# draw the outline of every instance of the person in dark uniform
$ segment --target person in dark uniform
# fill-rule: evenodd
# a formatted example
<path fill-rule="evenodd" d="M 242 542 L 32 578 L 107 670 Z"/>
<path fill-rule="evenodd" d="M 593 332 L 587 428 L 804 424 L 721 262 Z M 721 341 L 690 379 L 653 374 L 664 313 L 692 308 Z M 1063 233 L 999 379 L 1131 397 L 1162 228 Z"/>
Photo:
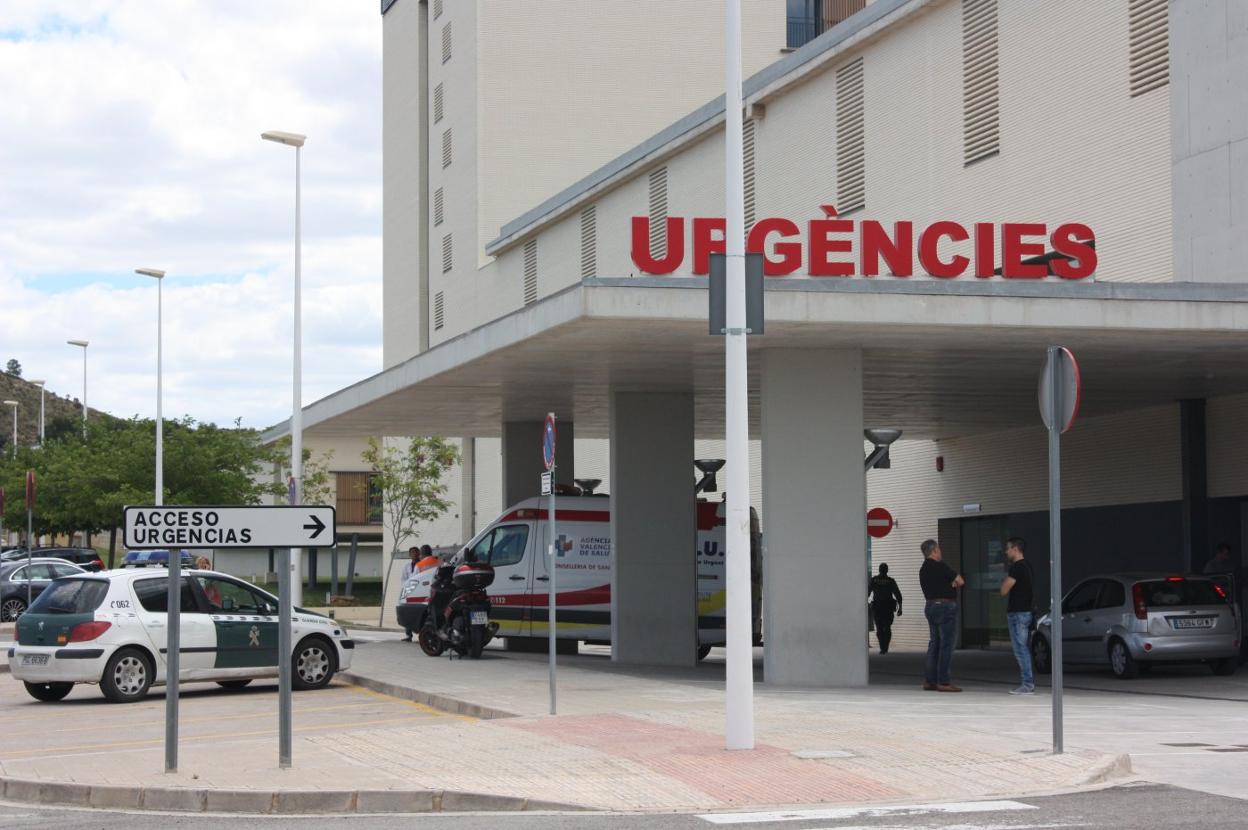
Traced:
<path fill-rule="evenodd" d="M 881 655 L 888 653 L 891 637 L 891 628 L 895 614 L 901 616 L 903 599 L 897 584 L 888 574 L 888 563 L 880 563 L 878 575 L 870 578 L 868 588 L 868 597 L 871 601 L 874 623 Z"/>

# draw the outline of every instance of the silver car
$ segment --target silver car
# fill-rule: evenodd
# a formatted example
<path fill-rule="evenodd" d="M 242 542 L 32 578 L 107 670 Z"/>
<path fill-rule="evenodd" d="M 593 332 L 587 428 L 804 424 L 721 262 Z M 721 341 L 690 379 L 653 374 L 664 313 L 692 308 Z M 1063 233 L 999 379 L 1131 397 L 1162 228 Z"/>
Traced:
<path fill-rule="evenodd" d="M 1210 577 L 1131 573 L 1089 577 L 1075 586 L 1062 600 L 1063 664 L 1106 664 L 1119 679 L 1137 677 L 1141 669 L 1157 663 L 1201 662 L 1208 664 L 1216 675 L 1232 675 L 1239 665 L 1240 631 L 1237 610 L 1224 587 Z M 1051 672 L 1052 615 L 1046 613 L 1039 621 L 1031 642 L 1034 664 L 1040 673 Z"/>

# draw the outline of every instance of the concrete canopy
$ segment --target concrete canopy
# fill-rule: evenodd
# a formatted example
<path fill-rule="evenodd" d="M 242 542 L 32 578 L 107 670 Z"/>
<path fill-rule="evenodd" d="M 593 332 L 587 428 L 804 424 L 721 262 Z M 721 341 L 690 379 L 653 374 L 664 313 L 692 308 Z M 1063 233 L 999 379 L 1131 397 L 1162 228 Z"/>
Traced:
<path fill-rule="evenodd" d="M 767 334 L 751 338 L 751 426 L 758 431 L 759 350 L 769 348 L 862 348 L 866 424 L 903 427 L 907 438 L 939 438 L 1039 422 L 1034 391 L 1047 344 L 1070 346 L 1080 362 L 1085 386 L 1080 413 L 1091 416 L 1180 399 L 1248 392 L 1248 286 L 1200 284 L 1097 284 L 937 281 L 788 279 L 769 281 L 766 295 Z M 458 436 L 498 436 L 504 421 L 537 420 L 550 410 L 576 422 L 578 437 L 607 437 L 610 389 L 693 390 L 697 437 L 717 438 L 723 434 L 723 342 L 707 334 L 705 281 L 695 278 L 593 278 L 454 339 L 304 408 L 304 431 L 309 436 L 444 434 Z M 285 422 L 265 434 L 272 440 L 289 430 Z"/>

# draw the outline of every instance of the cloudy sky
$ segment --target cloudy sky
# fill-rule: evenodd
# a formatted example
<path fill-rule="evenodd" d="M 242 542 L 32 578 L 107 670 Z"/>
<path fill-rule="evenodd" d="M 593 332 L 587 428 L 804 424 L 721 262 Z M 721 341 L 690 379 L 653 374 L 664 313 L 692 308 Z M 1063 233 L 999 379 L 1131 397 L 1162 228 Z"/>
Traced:
<path fill-rule="evenodd" d="M 164 269 L 164 414 L 264 428 L 290 415 L 293 278 L 294 150 L 258 138 L 267 129 L 307 133 L 303 157 L 303 244 L 304 398 L 305 404 L 381 369 L 381 22 L 376 0 L 72 0 L 3 0 L 0 4 L 0 361 L 18 358 L 26 378 L 47 378 L 49 390 L 75 397 L 82 395 L 82 353 L 65 340 L 88 339 L 88 403 L 118 415 L 155 415 L 156 281 L 132 273 L 137 266 Z"/>

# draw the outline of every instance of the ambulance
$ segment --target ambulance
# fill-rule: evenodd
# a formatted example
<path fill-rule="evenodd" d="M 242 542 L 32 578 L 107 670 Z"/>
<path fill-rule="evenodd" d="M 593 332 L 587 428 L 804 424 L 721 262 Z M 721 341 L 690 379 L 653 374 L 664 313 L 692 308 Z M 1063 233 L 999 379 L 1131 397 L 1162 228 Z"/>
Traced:
<path fill-rule="evenodd" d="M 490 590 L 491 620 L 499 625 L 497 636 L 521 641 L 508 644 L 522 646 L 526 638 L 548 638 L 549 535 L 548 498 L 534 497 L 512 506 L 477 535 L 452 558 L 453 565 L 472 560 L 492 564 L 496 575 Z M 610 528 L 611 498 L 604 494 L 556 497 L 557 637 L 592 644 L 610 644 L 612 557 Z M 696 546 L 699 660 L 707 655 L 711 647 L 725 643 L 725 504 L 701 499 L 696 502 L 697 519 Z M 423 623 L 433 572 L 413 575 L 402 588 L 396 615 L 401 626 L 418 629 Z M 752 630 L 755 644 L 761 644 L 761 540 L 757 514 L 751 509 Z"/>

